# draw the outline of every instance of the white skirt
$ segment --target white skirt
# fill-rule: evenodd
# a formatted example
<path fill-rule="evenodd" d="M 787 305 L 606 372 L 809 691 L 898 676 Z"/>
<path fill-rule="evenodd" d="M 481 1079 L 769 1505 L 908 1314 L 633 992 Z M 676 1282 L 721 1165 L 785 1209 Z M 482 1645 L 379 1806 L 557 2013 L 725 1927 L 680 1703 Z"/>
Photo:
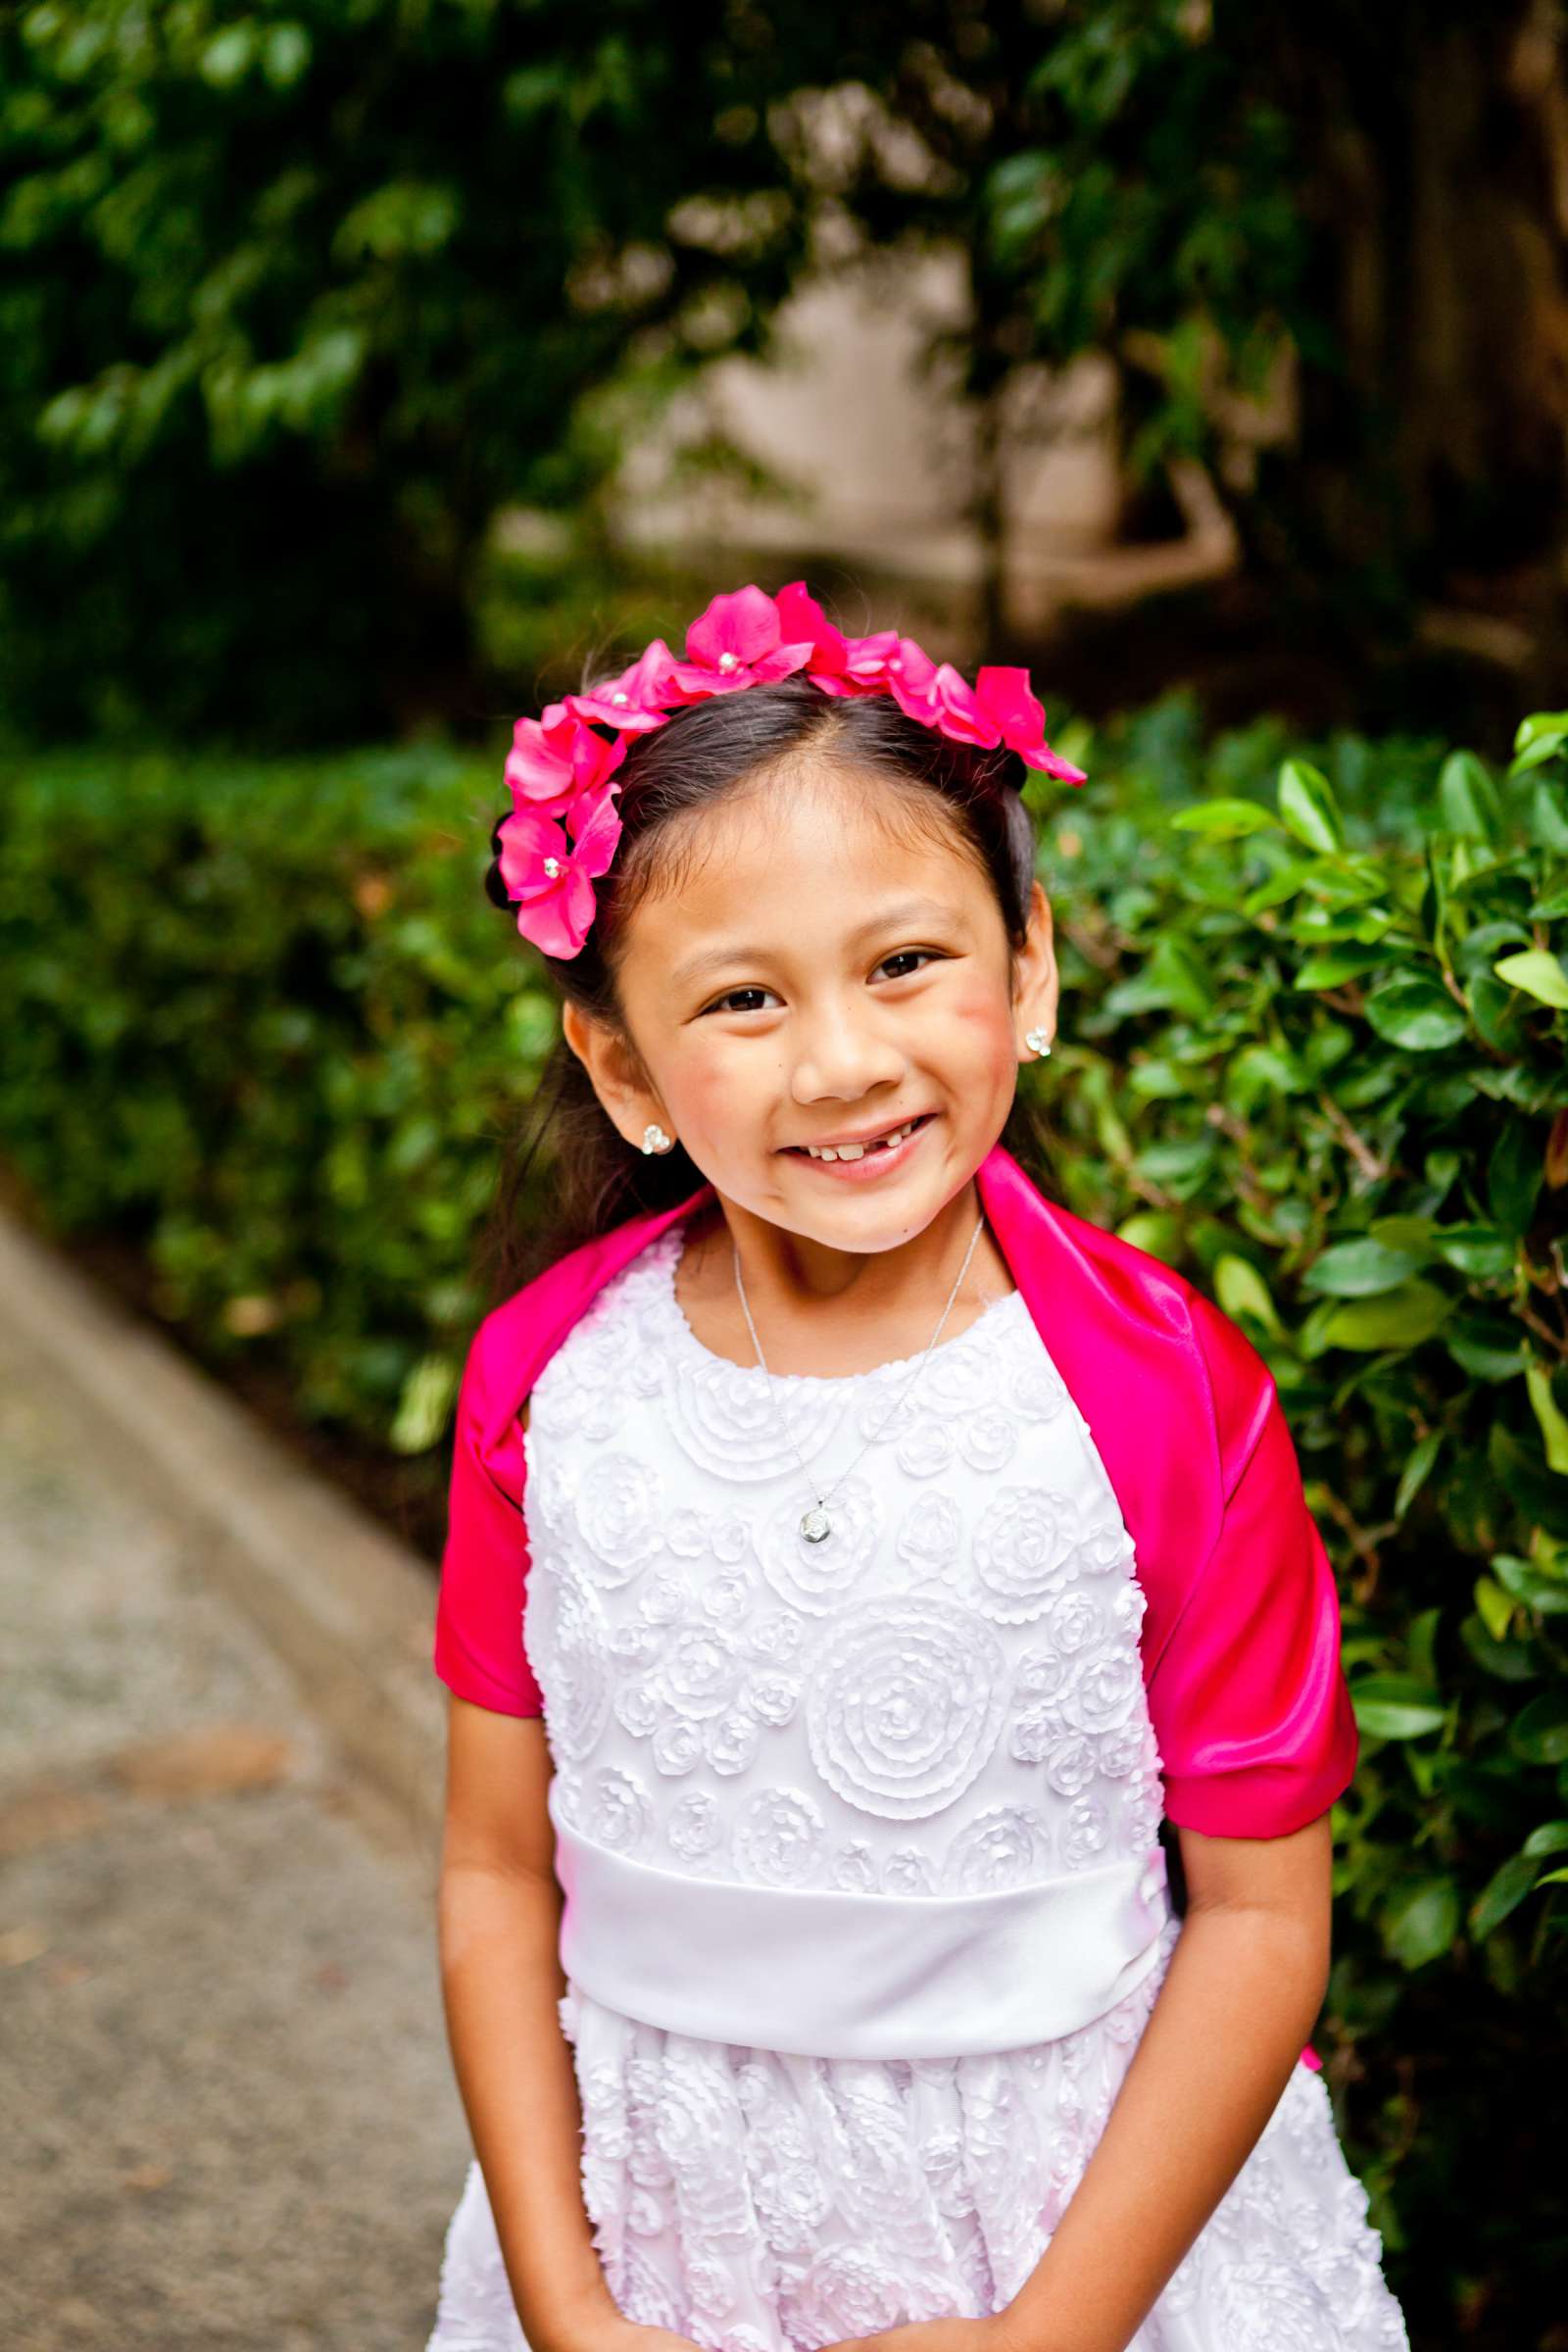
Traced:
<path fill-rule="evenodd" d="M 625 2018 L 569 1982 L 560 2018 L 572 2048 L 583 2114 L 582 2192 L 608 2286 L 626 2319 L 674 2330 L 716 2352 L 804 2352 L 915 2320 L 993 2315 L 1010 2301 L 1038 2263 L 1088 2164 L 1152 2010 L 1182 1925 L 1170 1918 L 1155 1968 L 1115 2007 L 1070 2035 L 996 2054 L 908 2060 L 822 2059 L 706 2040 Z M 1384 2278 L 1365 2189 L 1348 2168 L 1322 2075 L 1299 2062 L 1246 2164 L 1128 2347 L 1128 2352 L 1409 2352 L 1401 2312 Z M 473 2164 L 448 2230 L 430 2352 L 525 2352 L 480 2171 Z"/>

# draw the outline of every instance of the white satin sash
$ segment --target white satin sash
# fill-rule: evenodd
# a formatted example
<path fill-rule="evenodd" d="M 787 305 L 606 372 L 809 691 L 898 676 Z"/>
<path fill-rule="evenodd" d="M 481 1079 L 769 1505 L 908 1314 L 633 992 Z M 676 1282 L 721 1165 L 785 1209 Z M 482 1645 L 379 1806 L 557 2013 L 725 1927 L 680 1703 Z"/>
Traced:
<path fill-rule="evenodd" d="M 946 2057 L 1008 2049 L 1067 2034 L 1100 2016 L 1138 1984 L 1153 1965 L 1170 1909 L 1165 1851 L 1157 1842 L 1147 1853 L 1035 1884 L 975 1893 L 908 1896 L 734 1883 L 662 1870 L 584 1838 L 559 1816 L 554 1780 L 547 1800 L 557 1835 L 556 1873 L 566 1896 L 560 1931 L 560 1963 L 569 1979 L 611 2009 L 666 2030 L 748 2047 L 836 2058 Z"/>

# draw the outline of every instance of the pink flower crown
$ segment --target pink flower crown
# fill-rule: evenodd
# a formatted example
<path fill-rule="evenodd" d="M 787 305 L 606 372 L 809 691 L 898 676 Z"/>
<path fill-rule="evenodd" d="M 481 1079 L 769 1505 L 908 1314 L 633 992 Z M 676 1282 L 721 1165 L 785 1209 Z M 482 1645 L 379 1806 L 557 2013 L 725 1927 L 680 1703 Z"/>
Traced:
<path fill-rule="evenodd" d="M 959 741 L 987 749 L 1003 743 L 1030 766 L 1071 785 L 1083 785 L 1087 774 L 1052 751 L 1045 739 L 1043 710 L 1023 667 L 982 666 L 972 688 L 950 662 L 935 664 L 917 645 L 892 631 L 846 639 L 800 580 L 771 597 L 754 584 L 714 598 L 687 630 L 684 662 L 657 637 L 627 669 L 595 689 L 547 706 L 541 718 L 518 718 L 504 773 L 514 805 L 496 829 L 500 870 L 521 933 L 553 957 L 570 958 L 580 952 L 595 914 L 594 880 L 609 871 L 622 827 L 612 803 L 629 739 L 659 727 L 680 710 L 707 699 L 801 673 L 828 696 L 892 695 L 906 714 Z"/>

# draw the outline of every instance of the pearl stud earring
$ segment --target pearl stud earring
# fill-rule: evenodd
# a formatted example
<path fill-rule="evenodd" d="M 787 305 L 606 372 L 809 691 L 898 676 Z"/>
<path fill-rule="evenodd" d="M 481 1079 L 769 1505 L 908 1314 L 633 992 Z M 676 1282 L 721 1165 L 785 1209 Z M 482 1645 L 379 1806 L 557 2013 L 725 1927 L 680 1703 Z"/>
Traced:
<path fill-rule="evenodd" d="M 1050 1039 L 1044 1029 L 1038 1027 L 1026 1032 L 1025 1043 L 1034 1053 L 1042 1056 L 1048 1056 L 1052 1051 Z"/>
<path fill-rule="evenodd" d="M 641 1149 L 646 1153 L 666 1152 L 672 1148 L 673 1141 L 657 1122 L 651 1122 L 645 1127 Z"/>

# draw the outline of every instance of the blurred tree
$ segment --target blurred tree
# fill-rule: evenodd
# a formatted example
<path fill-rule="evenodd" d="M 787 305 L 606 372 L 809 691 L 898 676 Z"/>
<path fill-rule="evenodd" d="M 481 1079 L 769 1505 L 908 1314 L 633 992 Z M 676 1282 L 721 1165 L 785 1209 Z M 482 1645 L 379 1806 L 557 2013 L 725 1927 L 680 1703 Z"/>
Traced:
<path fill-rule="evenodd" d="M 435 713 L 482 718 L 470 603 L 477 554 L 503 500 L 571 511 L 616 459 L 581 406 L 582 394 L 635 361 L 638 330 L 666 322 L 672 353 L 647 367 L 666 390 L 718 348 L 752 348 L 801 265 L 805 224 L 766 144 L 736 133 L 754 81 L 745 43 L 720 41 L 723 6 L 694 8 L 692 56 L 678 64 L 662 12 L 641 0 L 602 8 L 512 0 L 42 0 L 0 16 L 0 707 L 28 727 L 66 736 L 123 721 L 274 741 L 343 739 Z M 672 208 L 710 187 L 749 223 L 717 240 L 670 229 Z"/>
<path fill-rule="evenodd" d="M 976 388 L 986 390 L 1021 353 L 1057 363 L 1099 347 L 1122 366 L 1123 450 L 1135 483 L 1162 457 L 1195 457 L 1218 475 L 1253 580 L 1268 599 L 1282 637 L 1304 627 L 1355 665 L 1406 641 L 1421 604 L 1446 604 L 1449 641 L 1510 663 L 1535 691 L 1556 695 L 1568 647 L 1562 569 L 1568 527 L 1568 102 L 1562 0 L 1327 0 L 1307 11 L 1278 0 L 1051 0 L 1036 11 L 1035 55 L 984 93 L 1008 111 L 988 132 L 975 232 Z M 1290 430 L 1256 426 L 1285 388 Z"/>
<path fill-rule="evenodd" d="M 1406 635 L 1419 601 L 1446 597 L 1513 622 L 1548 671 L 1562 653 L 1568 161 L 1561 0 L 1332 0 L 1306 14 L 1281 0 L 859 0 L 783 11 L 774 0 L 690 0 L 679 16 L 629 0 L 37 0 L 0 15 L 0 707 L 29 728 L 68 734 L 125 721 L 275 740 L 347 737 L 435 713 L 477 725 L 494 694 L 475 650 L 474 580 L 495 511 L 515 502 L 594 524 L 627 434 L 717 355 L 767 352 L 772 315 L 802 273 L 858 254 L 940 239 L 969 256 L 973 322 L 948 346 L 982 426 L 978 519 L 993 556 L 985 639 L 1003 644 L 996 455 L 1002 401 L 1023 365 L 1101 350 L 1116 362 L 1128 483 L 1152 507 L 1164 466 L 1196 460 L 1218 481 L 1282 631 L 1325 633 L 1351 660 Z M 1298 429 L 1260 444 L 1246 416 L 1285 385 Z M 696 462 L 744 464 L 715 437 Z"/>

